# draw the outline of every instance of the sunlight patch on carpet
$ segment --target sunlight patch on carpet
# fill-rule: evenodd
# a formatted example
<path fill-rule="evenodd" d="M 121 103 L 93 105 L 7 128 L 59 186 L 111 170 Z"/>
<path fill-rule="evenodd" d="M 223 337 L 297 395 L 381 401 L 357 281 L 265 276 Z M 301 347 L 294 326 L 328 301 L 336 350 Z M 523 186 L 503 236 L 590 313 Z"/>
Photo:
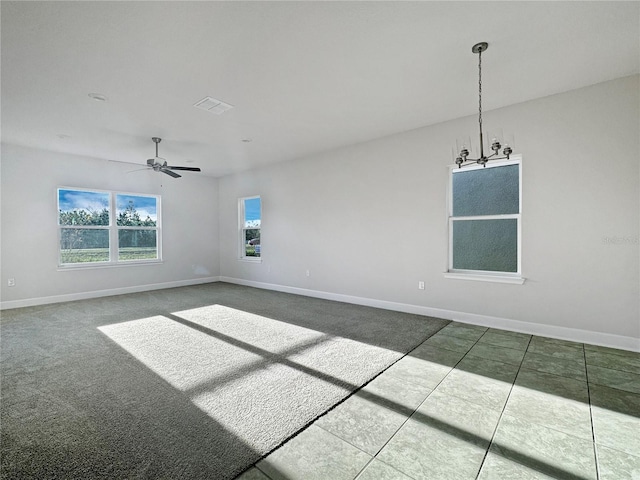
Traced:
<path fill-rule="evenodd" d="M 185 393 L 195 405 L 253 448 L 266 453 L 347 396 L 399 357 L 398 352 L 314 330 L 220 305 L 212 305 L 199 308 L 99 327 L 100 331 L 175 388 Z"/>

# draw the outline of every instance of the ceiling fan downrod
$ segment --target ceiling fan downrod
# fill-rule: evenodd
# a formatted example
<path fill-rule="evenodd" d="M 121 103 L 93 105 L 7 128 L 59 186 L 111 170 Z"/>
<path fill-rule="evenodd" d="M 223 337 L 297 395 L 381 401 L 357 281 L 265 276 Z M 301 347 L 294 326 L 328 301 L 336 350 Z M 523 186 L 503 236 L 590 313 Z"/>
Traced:
<path fill-rule="evenodd" d="M 162 139 L 158 137 L 152 137 L 152 140 L 155 144 L 156 153 L 155 156 L 157 158 L 159 157 L 158 152 L 158 145 L 161 141 Z"/>

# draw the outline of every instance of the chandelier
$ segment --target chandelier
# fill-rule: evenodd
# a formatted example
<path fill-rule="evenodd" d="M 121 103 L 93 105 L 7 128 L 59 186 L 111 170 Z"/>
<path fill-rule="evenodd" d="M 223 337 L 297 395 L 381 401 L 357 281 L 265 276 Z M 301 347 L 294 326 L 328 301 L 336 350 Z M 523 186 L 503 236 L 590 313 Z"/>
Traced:
<path fill-rule="evenodd" d="M 479 114 L 478 121 L 479 125 L 480 147 L 480 154 L 479 158 L 469 158 L 470 153 L 467 147 L 463 145 L 455 161 L 459 168 L 474 164 L 479 164 L 484 167 L 489 160 L 509 159 L 512 149 L 508 144 L 502 146 L 497 138 L 493 138 L 491 144 L 491 150 L 494 152 L 488 156 L 485 156 L 483 146 L 482 117 L 482 91 L 481 68 L 481 60 L 482 52 L 486 51 L 488 47 L 488 42 L 482 42 L 472 46 L 472 52 L 478 54 L 479 60 L 478 65 L 479 79 L 478 83 L 479 99 Z M 501 148 L 503 148 L 502 153 L 503 156 L 498 156 Z"/>

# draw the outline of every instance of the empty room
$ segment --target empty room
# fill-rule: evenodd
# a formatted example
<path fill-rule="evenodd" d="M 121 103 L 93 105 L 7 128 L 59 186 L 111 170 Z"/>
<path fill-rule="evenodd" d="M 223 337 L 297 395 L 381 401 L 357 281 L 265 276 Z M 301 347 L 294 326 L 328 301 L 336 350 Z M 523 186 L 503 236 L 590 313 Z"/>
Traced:
<path fill-rule="evenodd" d="M 418 480 L 427 479 L 533 479 L 620 480 L 640 477 L 640 2 L 232 1 L 1 1 L 0 288 L 0 479 Z"/>

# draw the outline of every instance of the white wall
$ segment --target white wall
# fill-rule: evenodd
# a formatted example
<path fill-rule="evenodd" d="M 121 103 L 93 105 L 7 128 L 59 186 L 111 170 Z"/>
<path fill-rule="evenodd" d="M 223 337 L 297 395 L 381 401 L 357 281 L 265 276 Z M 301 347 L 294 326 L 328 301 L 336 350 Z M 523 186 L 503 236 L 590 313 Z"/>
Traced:
<path fill-rule="evenodd" d="M 3 144 L 1 164 L 1 208 L 2 220 L 1 243 L 1 298 L 3 307 L 7 307 L 117 293 L 206 281 L 219 276 L 218 231 L 218 179 L 186 173 L 180 180 L 150 171 L 131 172 L 136 166 Z M 57 268 L 57 188 L 65 186 L 161 195 L 163 264 L 65 270 Z M 8 278 L 15 278 L 15 287 L 7 287 Z"/>
<path fill-rule="evenodd" d="M 455 138 L 465 134 L 475 138 L 477 118 L 472 116 L 294 161 L 218 179 L 194 175 L 178 180 L 144 171 L 128 174 L 131 166 L 2 144 L 1 173 L 1 298 L 3 307 L 212 280 L 220 277 L 233 281 L 423 313 L 566 338 L 640 349 L 640 107 L 640 76 L 633 76 L 485 113 L 485 130 L 497 127 L 516 133 L 516 152 L 523 154 L 523 275 L 528 279 L 524 285 L 491 284 L 443 278 L 447 249 L 446 190 L 448 170 Z M 64 271 L 57 267 L 56 187 L 80 187 L 162 195 L 164 264 Z M 242 262 L 237 259 L 237 198 L 261 194 L 263 202 L 262 264 Z M 7 287 L 7 278 L 16 278 L 16 287 Z M 416 289 L 419 280 L 426 283 L 425 291 Z"/>
<path fill-rule="evenodd" d="M 374 299 L 411 310 L 412 305 L 453 318 L 568 338 L 640 349 L 640 282 L 639 227 L 640 173 L 639 76 L 633 76 L 484 113 L 485 131 L 497 126 L 516 134 L 516 153 L 523 154 L 523 245 L 522 258 L 524 285 L 493 284 L 444 278 L 447 252 L 446 191 L 448 170 L 456 137 L 466 134 L 476 139 L 477 116 L 468 117 L 294 161 L 220 179 L 220 277 L 237 282 L 318 295 L 329 292 L 350 300 Z M 237 198 L 261 194 L 263 205 L 262 264 L 248 263 L 237 260 Z M 427 285 L 424 291 L 416 289 L 420 279 Z"/>

